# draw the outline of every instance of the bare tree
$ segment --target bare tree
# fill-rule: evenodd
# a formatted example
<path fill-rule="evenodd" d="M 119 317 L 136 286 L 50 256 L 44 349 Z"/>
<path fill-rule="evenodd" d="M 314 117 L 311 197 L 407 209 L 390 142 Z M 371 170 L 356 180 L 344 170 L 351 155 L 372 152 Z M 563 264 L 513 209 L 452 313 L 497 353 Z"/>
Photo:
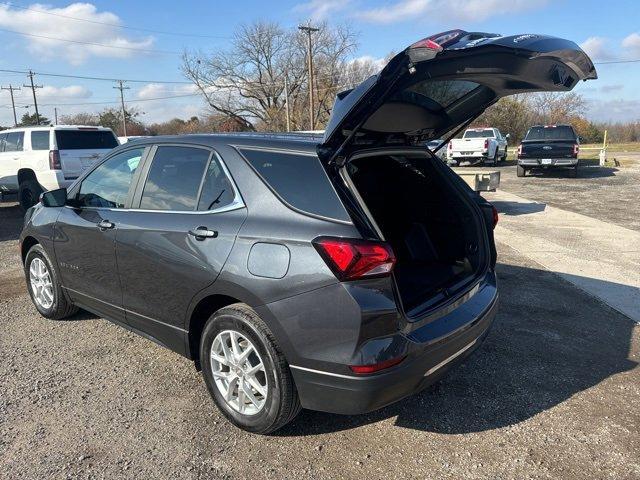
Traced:
<path fill-rule="evenodd" d="M 250 130 L 285 130 L 285 77 L 287 81 L 291 122 L 294 129 L 307 128 L 309 86 L 305 59 L 306 51 L 305 37 L 297 30 L 286 30 L 274 22 L 259 22 L 241 27 L 235 34 L 230 49 L 210 54 L 184 52 L 182 70 L 187 78 L 191 80 L 213 110 Z M 342 85 L 343 68 L 355 47 L 355 34 L 347 27 L 332 28 L 323 23 L 313 38 L 313 52 L 315 68 L 316 116 L 320 125 L 326 122 L 336 92 Z"/>

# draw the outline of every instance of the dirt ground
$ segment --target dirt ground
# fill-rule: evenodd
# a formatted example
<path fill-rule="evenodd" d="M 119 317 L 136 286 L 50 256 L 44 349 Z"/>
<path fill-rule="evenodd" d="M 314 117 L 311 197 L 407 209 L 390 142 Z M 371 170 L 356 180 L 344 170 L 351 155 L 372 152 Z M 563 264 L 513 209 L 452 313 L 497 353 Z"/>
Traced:
<path fill-rule="evenodd" d="M 501 172 L 501 189 L 525 198 L 548 204 L 555 207 L 571 211 L 636 230 L 640 230 L 640 202 L 638 198 L 640 191 L 640 154 L 627 154 L 629 167 L 599 167 L 594 159 L 581 161 L 578 178 L 568 178 L 567 173 L 561 170 L 539 173 L 518 178 L 514 161 L 510 161 L 497 167 Z M 485 169 L 491 170 L 492 166 Z"/>
<path fill-rule="evenodd" d="M 0 479 L 71 478 L 374 478 L 598 478 L 627 479 L 640 477 L 640 326 L 498 241 L 501 306 L 493 328 L 483 347 L 462 366 L 426 391 L 370 415 L 346 417 L 306 411 L 277 435 L 265 437 L 243 433 L 226 423 L 214 407 L 200 376 L 189 361 L 91 314 L 81 313 L 66 321 L 51 321 L 40 317 L 27 296 L 16 247 L 21 217 L 16 206 L 0 203 Z M 569 179 L 516 178 L 512 167 L 503 167 L 503 186 L 516 194 L 574 209 L 588 208 L 574 197 L 591 198 L 587 185 L 611 182 L 611 191 L 626 191 L 632 181 L 620 174 Z M 630 223 L 621 214 L 610 221 Z"/>

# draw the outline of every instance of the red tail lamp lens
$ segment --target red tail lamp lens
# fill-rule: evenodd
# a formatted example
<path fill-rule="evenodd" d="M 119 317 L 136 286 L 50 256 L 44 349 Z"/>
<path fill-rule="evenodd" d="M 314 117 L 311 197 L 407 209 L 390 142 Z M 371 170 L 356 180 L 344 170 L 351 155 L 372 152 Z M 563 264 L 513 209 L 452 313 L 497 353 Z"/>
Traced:
<path fill-rule="evenodd" d="M 375 364 L 367 365 L 354 365 L 349 367 L 354 373 L 361 374 L 368 374 L 377 372 L 397 365 L 403 361 L 407 356 L 402 356 L 400 357 L 394 358 L 381 362 Z"/>
<path fill-rule="evenodd" d="M 364 240 L 329 237 L 320 237 L 313 241 L 315 247 L 339 280 L 352 280 L 364 277 L 368 277 L 388 275 L 392 270 L 396 260 L 395 256 L 390 246 L 383 242 L 368 241 Z"/>

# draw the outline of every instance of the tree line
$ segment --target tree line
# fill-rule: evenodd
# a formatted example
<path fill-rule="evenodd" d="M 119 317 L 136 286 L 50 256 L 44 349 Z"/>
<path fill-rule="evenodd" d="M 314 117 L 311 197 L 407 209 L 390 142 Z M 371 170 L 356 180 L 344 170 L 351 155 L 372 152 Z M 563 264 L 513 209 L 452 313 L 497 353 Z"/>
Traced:
<path fill-rule="evenodd" d="M 352 59 L 357 47 L 358 34 L 347 26 L 319 25 L 319 31 L 313 33 L 311 47 L 315 74 L 313 80 L 314 99 L 313 104 L 314 120 L 312 125 L 309 112 L 310 81 L 308 73 L 307 35 L 297 29 L 285 28 L 275 22 L 262 21 L 237 28 L 228 48 L 211 52 L 200 51 L 184 52 L 182 59 L 181 71 L 205 101 L 207 113 L 184 120 L 176 118 L 165 122 L 143 123 L 136 108 L 126 109 L 127 135 L 151 135 L 240 131 L 287 131 L 323 129 L 329 118 L 336 94 L 353 87 L 380 69 L 380 63 L 368 58 Z M 491 126 L 511 135 L 511 144 L 519 142 L 532 124 L 571 123 L 586 144 L 602 142 L 605 129 L 611 142 L 627 142 L 640 141 L 640 121 L 625 123 L 601 123 L 590 121 L 585 116 L 587 101 L 578 92 L 521 94 L 501 99 L 473 122 L 472 126 Z M 122 136 L 122 121 L 120 109 L 107 108 L 97 113 L 84 113 L 62 116 L 59 123 L 106 126 Z M 21 122 L 26 125 L 35 123 L 33 116 L 25 115 Z M 41 123 L 48 124 L 46 117 Z"/>

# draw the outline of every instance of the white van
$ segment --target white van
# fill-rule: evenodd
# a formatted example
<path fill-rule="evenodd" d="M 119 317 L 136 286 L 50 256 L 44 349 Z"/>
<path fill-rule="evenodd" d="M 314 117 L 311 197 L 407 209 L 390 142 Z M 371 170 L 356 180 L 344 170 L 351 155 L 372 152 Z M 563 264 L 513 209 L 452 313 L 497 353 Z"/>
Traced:
<path fill-rule="evenodd" d="M 117 138 L 111 129 L 103 127 L 85 126 L 63 126 L 40 126 L 17 128 L 0 131 L 0 193 L 18 193 L 19 202 L 25 210 L 37 202 L 40 194 L 44 191 L 67 187 L 86 169 L 119 144 Z"/>

